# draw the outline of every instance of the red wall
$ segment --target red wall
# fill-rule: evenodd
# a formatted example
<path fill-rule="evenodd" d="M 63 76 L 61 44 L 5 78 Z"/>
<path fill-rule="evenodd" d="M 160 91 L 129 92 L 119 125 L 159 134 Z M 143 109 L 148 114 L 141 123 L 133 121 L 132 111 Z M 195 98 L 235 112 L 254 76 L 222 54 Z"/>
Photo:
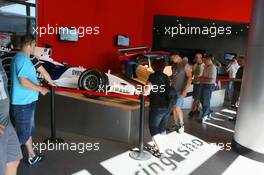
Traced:
<path fill-rule="evenodd" d="M 85 26 L 100 26 L 100 35 L 88 36 L 81 38 L 78 43 L 63 42 L 59 41 L 57 35 L 46 35 L 43 37 L 39 38 L 39 44 L 42 45 L 46 43 L 53 45 L 53 58 L 60 61 L 65 61 L 72 65 L 81 65 L 85 67 L 96 67 L 105 71 L 109 68 L 116 70 L 118 69 L 117 54 L 117 48 L 114 44 L 114 37 L 117 33 L 131 36 L 131 45 L 141 45 L 143 36 L 143 24 L 144 2 L 141 0 L 127 0 L 125 5 L 123 0 L 78 0 L 74 1 L 56 0 L 57 1 L 49 0 L 39 0 L 38 26 L 56 25 L 61 26 L 72 26 L 76 27 Z"/>
<path fill-rule="evenodd" d="M 76 43 L 60 42 L 57 35 L 46 35 L 38 40 L 40 45 L 47 43 L 55 46 L 53 49 L 53 58 L 60 61 L 65 61 L 72 65 L 82 65 L 86 67 L 96 67 L 102 70 L 106 70 L 110 68 L 113 70 L 118 70 L 117 49 L 114 45 L 114 37 L 117 33 L 131 36 L 131 46 L 147 45 L 152 46 L 153 15 L 162 15 L 188 17 L 239 22 L 250 22 L 250 17 L 252 0 L 164 0 L 102 0 L 98 1 L 86 0 L 67 1 L 63 0 L 38 0 L 38 22 L 39 26 L 53 25 L 64 26 L 73 26 L 77 27 L 82 26 L 100 26 L 100 35 L 94 36 L 89 36 L 82 38 Z"/>

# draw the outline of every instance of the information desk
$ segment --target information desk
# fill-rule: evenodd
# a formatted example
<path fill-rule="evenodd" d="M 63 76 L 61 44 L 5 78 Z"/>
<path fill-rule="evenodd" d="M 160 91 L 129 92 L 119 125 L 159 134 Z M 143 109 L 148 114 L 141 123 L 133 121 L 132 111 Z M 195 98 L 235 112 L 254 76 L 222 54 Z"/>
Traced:
<path fill-rule="evenodd" d="M 65 92 L 57 92 L 55 95 L 55 112 L 56 126 L 57 130 L 95 137 L 109 139 L 126 143 L 130 145 L 138 144 L 140 108 L 139 100 L 135 99 L 124 99 L 109 97 L 101 97 L 94 99 L 84 97 L 82 94 L 76 94 Z M 41 96 L 37 106 L 36 119 L 37 126 L 48 128 L 50 127 L 50 111 L 49 107 L 50 99 L 49 95 L 45 96 Z M 149 103 L 146 101 L 145 113 L 147 118 Z"/>

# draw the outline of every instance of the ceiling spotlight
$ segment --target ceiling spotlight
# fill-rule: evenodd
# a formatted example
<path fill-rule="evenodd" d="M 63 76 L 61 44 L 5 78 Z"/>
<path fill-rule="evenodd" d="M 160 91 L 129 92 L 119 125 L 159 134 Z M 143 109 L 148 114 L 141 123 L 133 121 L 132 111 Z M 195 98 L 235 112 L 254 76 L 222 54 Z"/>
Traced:
<path fill-rule="evenodd" d="M 186 24 L 189 26 L 190 26 L 190 24 Z"/>
<path fill-rule="evenodd" d="M 179 22 L 178 18 L 176 21 Z"/>
<path fill-rule="evenodd" d="M 238 32 L 234 32 L 237 34 L 238 34 Z"/>
<path fill-rule="evenodd" d="M 243 30 L 244 29 L 239 30 L 242 32 Z"/>
<path fill-rule="evenodd" d="M 215 25 L 214 21 L 212 24 L 213 25 Z"/>
<path fill-rule="evenodd" d="M 249 29 L 249 26 L 246 26 L 247 29 Z"/>

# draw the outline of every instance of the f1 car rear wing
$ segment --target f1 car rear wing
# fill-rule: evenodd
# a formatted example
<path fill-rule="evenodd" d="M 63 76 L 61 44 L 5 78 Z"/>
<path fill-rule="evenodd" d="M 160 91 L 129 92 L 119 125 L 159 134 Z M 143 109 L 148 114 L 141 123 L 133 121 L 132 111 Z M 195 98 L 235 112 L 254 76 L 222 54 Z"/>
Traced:
<path fill-rule="evenodd" d="M 123 55 L 128 56 L 134 55 L 140 53 L 144 53 L 149 52 L 152 50 L 148 47 L 144 46 L 140 47 L 134 47 L 128 48 L 118 49 L 118 51 L 119 55 Z"/>
<path fill-rule="evenodd" d="M 53 64 L 62 66 L 64 65 L 60 63 L 56 61 L 55 61 L 50 57 L 52 53 L 52 52 L 51 48 L 37 47 L 36 46 L 33 54 L 33 55 L 37 57 L 40 61 L 47 61 L 53 63 Z"/>

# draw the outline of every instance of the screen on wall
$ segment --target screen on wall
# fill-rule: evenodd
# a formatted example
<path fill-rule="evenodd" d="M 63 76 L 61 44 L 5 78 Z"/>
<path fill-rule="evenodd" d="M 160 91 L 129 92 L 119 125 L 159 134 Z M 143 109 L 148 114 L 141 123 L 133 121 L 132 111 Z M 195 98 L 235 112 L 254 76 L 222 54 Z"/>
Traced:
<path fill-rule="evenodd" d="M 130 42 L 130 38 L 127 36 L 121 35 L 117 35 L 117 46 L 129 46 Z"/>
<path fill-rule="evenodd" d="M 237 54 L 235 53 L 225 53 L 224 56 L 224 60 L 226 61 L 230 61 L 237 57 Z"/>
<path fill-rule="evenodd" d="M 77 42 L 79 39 L 79 35 L 77 30 L 76 29 L 64 28 L 60 28 L 60 32 L 59 39 L 62 41 L 66 41 Z"/>

